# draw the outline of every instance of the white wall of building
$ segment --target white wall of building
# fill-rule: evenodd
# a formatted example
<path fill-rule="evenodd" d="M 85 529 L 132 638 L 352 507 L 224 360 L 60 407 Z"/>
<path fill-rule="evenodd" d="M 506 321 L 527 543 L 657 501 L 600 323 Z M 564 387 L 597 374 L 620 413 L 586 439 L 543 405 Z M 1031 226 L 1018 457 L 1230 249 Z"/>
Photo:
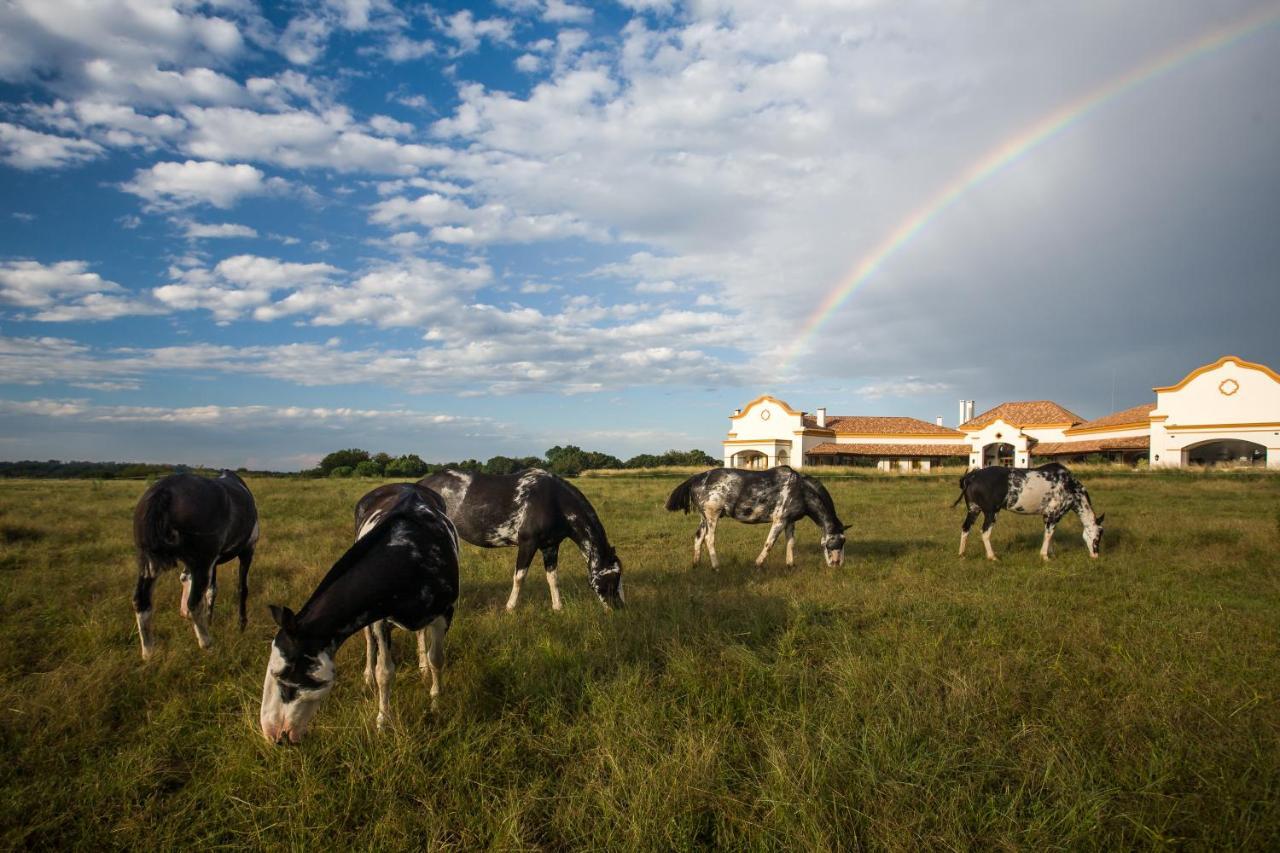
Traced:
<path fill-rule="evenodd" d="M 1185 464 L 1189 449 L 1209 441 L 1229 439 L 1251 442 L 1267 448 L 1267 468 L 1280 468 L 1280 377 L 1264 365 L 1255 364 L 1228 355 L 1216 363 L 1198 368 L 1176 385 L 1156 388 L 1157 406 L 1152 413 L 1150 461 L 1153 466 L 1176 467 Z"/>

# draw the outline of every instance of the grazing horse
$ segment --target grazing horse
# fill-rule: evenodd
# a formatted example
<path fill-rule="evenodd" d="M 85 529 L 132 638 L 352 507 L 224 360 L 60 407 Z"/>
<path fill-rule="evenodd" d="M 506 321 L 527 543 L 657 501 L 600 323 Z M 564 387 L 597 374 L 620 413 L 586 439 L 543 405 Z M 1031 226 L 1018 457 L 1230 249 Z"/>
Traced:
<path fill-rule="evenodd" d="M 179 562 L 183 564 L 180 613 L 191 621 L 200 648 L 210 647 L 209 627 L 217 592 L 216 566 L 239 557 L 239 624 L 242 632 L 246 625 L 247 578 L 259 534 L 256 504 L 247 486 L 233 471 L 223 470 L 218 478 L 210 479 L 188 473 L 171 474 L 150 486 L 136 505 L 133 523 L 139 573 L 133 599 L 143 659 L 150 659 L 153 649 L 150 626 L 152 615 L 152 588 L 159 574 Z"/>
<path fill-rule="evenodd" d="M 580 491 L 560 477 L 537 468 L 510 475 L 489 475 L 448 470 L 422 478 L 419 484 L 435 491 L 444 499 L 449 516 L 463 539 L 479 547 L 502 547 L 515 545 L 518 549 L 512 589 L 506 607 L 509 611 L 516 607 L 522 583 L 536 552 L 541 552 L 554 611 L 562 608 L 557 576 L 559 544 L 568 537 L 576 544 L 586 560 L 589 583 L 606 609 L 623 607 L 622 566 L 592 505 Z"/>
<path fill-rule="evenodd" d="M 953 505 L 965 502 L 968 510 L 962 525 L 959 554 L 964 557 L 969 531 L 980 511 L 984 516 L 982 537 L 988 560 L 997 560 L 989 539 L 999 510 L 1006 509 L 1017 513 L 1043 516 L 1045 531 L 1040 554 L 1047 562 L 1051 552 L 1051 543 L 1056 525 L 1065 514 L 1074 510 L 1081 520 L 1085 544 L 1091 557 L 1097 558 L 1103 533 L 1104 514 L 1095 516 L 1087 490 L 1064 466 L 1058 463 L 1050 463 L 1033 469 L 1023 469 L 994 466 L 969 471 L 960 480 L 961 493 Z"/>
<path fill-rule="evenodd" d="M 354 633 L 372 624 L 379 650 L 377 673 L 379 694 L 378 727 L 389 720 L 389 700 L 394 671 L 391 652 L 391 625 L 414 631 L 431 628 L 432 642 L 429 658 L 433 703 L 440 690 L 445 635 L 451 623 L 458 592 L 457 536 L 438 497 L 410 485 L 373 520 L 373 525 L 336 562 L 298 613 L 274 604 L 270 609 L 279 629 L 273 641 L 264 683 L 260 720 L 263 736 L 272 743 L 299 743 L 324 698 L 331 692 L 336 676 L 334 653 Z"/>
<path fill-rule="evenodd" d="M 823 531 L 821 542 L 828 566 L 842 565 L 846 527 L 837 516 L 833 500 L 823 485 L 815 479 L 801 475 L 788 466 L 779 466 L 765 471 L 717 468 L 693 476 L 676 487 L 666 502 L 667 511 L 682 510 L 687 513 L 694 505 L 703 516 L 694 538 L 693 565 L 699 565 L 702 545 L 705 541 L 713 570 L 719 566 L 714 546 L 716 523 L 723 515 L 748 524 L 772 523 L 763 548 L 755 562 L 761 567 L 780 533 L 786 533 L 786 566 L 794 566 L 795 522 L 809 516 Z"/>

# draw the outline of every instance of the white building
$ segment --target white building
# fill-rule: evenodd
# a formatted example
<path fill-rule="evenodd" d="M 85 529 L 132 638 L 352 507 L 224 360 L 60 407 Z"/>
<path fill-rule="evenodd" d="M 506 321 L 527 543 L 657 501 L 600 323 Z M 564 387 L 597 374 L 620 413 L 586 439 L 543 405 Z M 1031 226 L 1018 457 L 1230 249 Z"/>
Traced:
<path fill-rule="evenodd" d="M 1132 463 L 1146 457 L 1153 466 L 1242 462 L 1280 469 L 1280 375 L 1266 366 L 1227 356 L 1196 369 L 1175 385 L 1155 388 L 1157 402 L 1134 406 L 1090 421 L 1049 400 L 1005 402 L 952 428 L 907 417 L 828 416 L 824 407 L 812 414 L 794 409 L 776 397 L 761 396 L 735 412 L 723 447 L 726 467 L 766 468 L 785 463 L 797 468 L 826 464 L 872 464 L 882 469 L 926 470 L 946 460 L 967 461 L 969 468 L 997 464 L 1024 467 L 1052 460 L 1070 461 L 1090 456 Z"/>

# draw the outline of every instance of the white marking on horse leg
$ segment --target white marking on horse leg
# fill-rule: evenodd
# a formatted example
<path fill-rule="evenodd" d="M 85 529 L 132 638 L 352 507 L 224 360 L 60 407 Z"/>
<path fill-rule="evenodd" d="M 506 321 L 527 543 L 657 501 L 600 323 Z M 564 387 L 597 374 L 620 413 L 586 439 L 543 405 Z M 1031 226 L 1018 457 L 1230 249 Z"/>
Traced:
<path fill-rule="evenodd" d="M 967 540 L 969 533 L 967 530 L 962 530 L 958 554 L 962 557 L 965 555 Z"/>
<path fill-rule="evenodd" d="M 448 626 L 443 616 L 433 620 L 428 627 L 431 633 L 431 642 L 428 660 L 432 681 L 430 692 L 433 710 L 435 708 L 442 688 L 442 672 L 445 662 L 445 651 L 444 644 Z"/>
<path fill-rule="evenodd" d="M 375 675 L 375 669 L 377 657 L 376 648 L 376 641 L 372 626 L 366 626 L 363 630 L 366 643 L 366 665 L 364 671 L 364 681 L 367 687 L 373 688 L 376 684 Z"/>
<path fill-rule="evenodd" d="M 782 530 L 784 524 L 779 521 L 775 521 L 771 526 L 769 531 L 763 548 L 755 563 L 757 567 L 763 566 L 768 554 Z"/>
<path fill-rule="evenodd" d="M 190 620 L 191 616 L 188 606 L 188 601 L 191 588 L 193 581 L 190 572 L 185 570 L 180 574 L 181 590 L 181 595 L 179 611 L 181 616 Z"/>
<path fill-rule="evenodd" d="M 785 530 L 786 540 L 786 566 L 789 568 L 794 566 L 795 523 L 786 524 Z"/>
<path fill-rule="evenodd" d="M 997 559 L 990 541 L 991 532 L 992 528 L 987 528 L 982 531 L 982 537 L 988 560 L 996 561 Z"/>
<path fill-rule="evenodd" d="M 1051 543 L 1054 531 L 1054 526 L 1050 525 L 1046 525 L 1042 547 L 1040 552 L 1043 560 L 1048 561 L 1051 553 Z"/>
<path fill-rule="evenodd" d="M 706 524 L 705 520 L 700 523 L 695 535 L 693 545 L 693 566 L 699 565 L 701 555 L 702 545 L 706 535 Z"/>
<path fill-rule="evenodd" d="M 563 608 L 560 594 L 558 587 L 557 570 L 547 571 L 546 576 L 550 594 L 552 607 L 554 611 L 559 611 Z"/>
<path fill-rule="evenodd" d="M 378 657 L 376 667 L 378 694 L 378 712 L 376 723 L 377 729 L 382 729 L 390 720 L 390 700 L 395 671 L 390 639 L 390 625 L 384 622 L 376 627 L 374 631 L 378 646 Z"/>
<path fill-rule="evenodd" d="M 212 639 L 209 632 L 208 617 L 208 609 L 202 602 L 191 615 L 191 620 L 193 628 L 198 644 L 201 649 L 207 649 L 211 647 L 212 643 Z"/>
<path fill-rule="evenodd" d="M 708 527 L 705 538 L 706 546 L 708 551 L 710 563 L 712 569 L 718 569 L 718 559 L 715 550 L 715 534 L 718 518 L 712 517 L 707 520 Z"/>
<path fill-rule="evenodd" d="M 523 579 L 527 573 L 527 568 L 516 570 L 513 577 L 513 586 L 506 607 L 508 611 L 514 610 L 517 604 Z"/>
<path fill-rule="evenodd" d="M 150 629 L 152 614 L 151 610 L 136 612 L 136 620 L 139 633 L 141 648 L 141 656 L 144 661 L 149 660 L 153 652 L 153 644 Z"/>
<path fill-rule="evenodd" d="M 419 670 L 424 674 L 428 671 L 427 633 L 425 628 L 416 632 Z"/>

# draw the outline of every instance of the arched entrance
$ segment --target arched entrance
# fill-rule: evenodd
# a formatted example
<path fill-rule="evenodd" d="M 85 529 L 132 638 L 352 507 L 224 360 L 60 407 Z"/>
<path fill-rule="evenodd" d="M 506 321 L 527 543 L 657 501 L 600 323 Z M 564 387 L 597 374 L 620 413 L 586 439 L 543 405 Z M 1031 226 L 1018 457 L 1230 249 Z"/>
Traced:
<path fill-rule="evenodd" d="M 1015 456 L 1015 448 L 1010 444 L 1002 442 L 997 442 L 984 446 L 983 451 L 982 467 L 987 467 L 995 465 L 1010 467 L 1014 466 Z"/>
<path fill-rule="evenodd" d="M 778 448 L 777 454 L 776 465 L 790 465 L 789 453 L 786 449 Z"/>
<path fill-rule="evenodd" d="M 1182 449 L 1182 464 L 1207 465 L 1257 466 L 1265 467 L 1267 463 L 1267 448 L 1260 444 L 1239 439 L 1219 439 L 1201 442 Z"/>
<path fill-rule="evenodd" d="M 768 467 L 768 457 L 762 452 L 751 450 L 746 450 L 738 453 L 733 456 L 733 466 L 737 468 L 742 468 L 756 470 L 762 470 Z"/>

